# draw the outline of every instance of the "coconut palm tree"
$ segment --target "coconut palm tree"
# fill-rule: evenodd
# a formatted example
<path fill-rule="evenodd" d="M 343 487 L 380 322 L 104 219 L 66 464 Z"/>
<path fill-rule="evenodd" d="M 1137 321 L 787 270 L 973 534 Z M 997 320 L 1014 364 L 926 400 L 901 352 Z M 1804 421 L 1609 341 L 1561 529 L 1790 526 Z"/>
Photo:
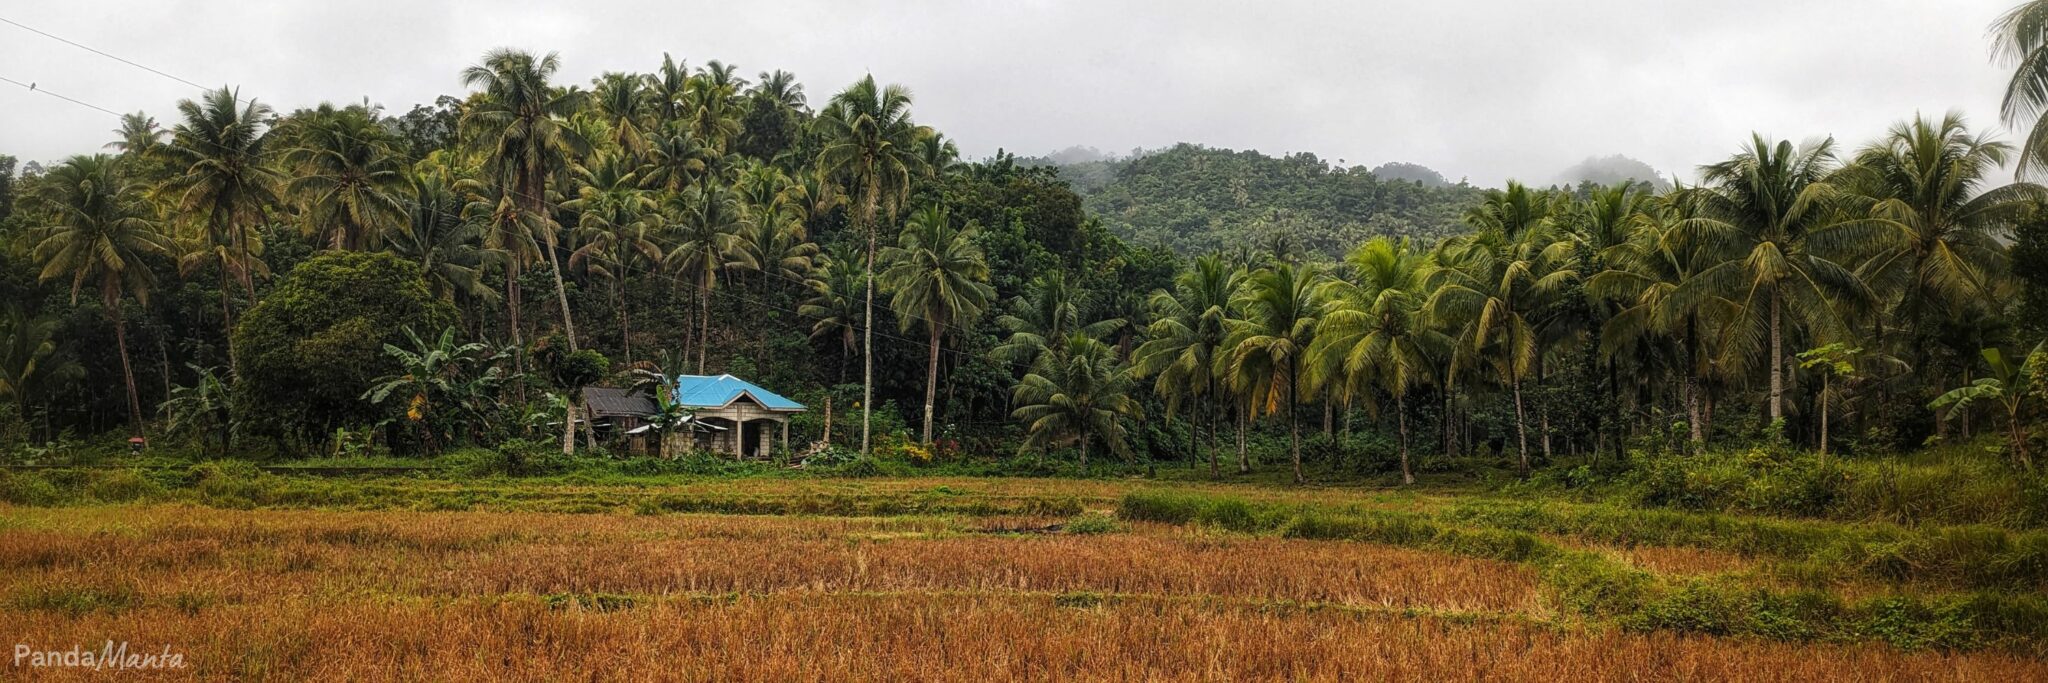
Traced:
<path fill-rule="evenodd" d="M 656 129 L 666 129 L 669 124 L 680 120 L 683 114 L 683 97 L 690 78 L 689 70 L 685 62 L 674 59 L 665 51 L 661 64 L 654 73 L 645 75 L 646 88 L 645 94 L 651 105 Z"/>
<path fill-rule="evenodd" d="M 688 125 L 690 131 L 705 142 L 706 146 L 722 155 L 731 150 L 731 143 L 743 130 L 738 92 L 745 82 L 734 76 L 734 68 L 712 59 L 701 71 L 687 82 L 683 95 L 683 119 Z"/>
<path fill-rule="evenodd" d="M 362 106 L 338 108 L 323 103 L 319 108 L 294 116 L 289 131 L 293 146 L 283 152 L 281 162 L 292 172 L 284 191 L 303 207 L 306 233 L 335 250 L 365 250 L 377 248 L 385 230 L 405 221 L 408 207 L 404 192 L 409 188 L 399 142 Z"/>
<path fill-rule="evenodd" d="M 699 183 L 713 172 L 722 157 L 680 123 L 664 126 L 649 144 L 648 166 L 641 178 L 644 188 L 659 189 L 674 193 Z"/>
<path fill-rule="evenodd" d="M 1788 355 L 1784 346 L 1787 307 L 1794 321 L 1805 321 L 1818 341 L 1844 334 L 1843 308 L 1856 313 L 1876 302 L 1869 288 L 1844 264 L 1846 259 L 1897 248 L 1907 235 L 1899 222 L 1844 209 L 1846 196 L 1837 179 L 1832 139 L 1797 147 L 1753 134 L 1750 146 L 1727 161 L 1701 167 L 1704 186 L 1698 189 L 1693 217 L 1680 224 L 1678 238 L 1689 244 L 1696 242 L 1719 254 L 1714 263 L 1698 271 L 1673 293 L 1681 310 L 1693 308 L 1712 296 L 1737 300 L 1744 314 L 1721 334 L 1725 340 L 1751 343 L 1722 343 L 1723 354 L 1743 354 L 1730 361 L 1749 361 L 1760 355 L 1769 370 L 1768 416 L 1774 426 L 1781 424 Z M 1752 340 L 1766 336 L 1766 345 L 1758 355 Z"/>
<path fill-rule="evenodd" d="M 1019 450 L 1044 450 L 1078 442 L 1081 466 L 1085 471 L 1091 442 L 1100 440 L 1119 456 L 1129 454 L 1123 418 L 1139 413 L 1139 404 L 1131 395 L 1135 385 L 1131 374 L 1118 361 L 1111 346 L 1078 332 L 1066 336 L 1057 361 L 1032 369 L 1013 390 L 1013 418 L 1025 423 L 1026 437 Z"/>
<path fill-rule="evenodd" d="M 1433 381 L 1438 360 L 1446 357 L 1451 342 L 1447 335 L 1428 327 L 1421 312 L 1426 293 L 1427 255 L 1410 247 L 1409 241 L 1380 237 L 1353 250 L 1346 258 L 1355 273 L 1354 280 L 1332 279 L 1321 292 L 1326 304 L 1307 354 L 1312 360 L 1304 366 L 1303 379 L 1307 391 L 1317 392 L 1327 385 L 1335 385 L 1335 394 L 1347 403 L 1378 388 L 1394 398 L 1404 483 L 1412 485 L 1406 399 L 1415 386 Z"/>
<path fill-rule="evenodd" d="M 579 217 L 577 233 L 581 243 L 570 256 L 569 265 L 609 281 L 619 320 L 621 348 L 626 363 L 632 363 L 630 318 L 624 291 L 624 283 L 634 268 L 654 269 L 661 263 L 662 251 L 656 240 L 660 224 L 657 202 L 638 186 L 639 179 L 621 153 L 602 152 L 574 170 L 579 182 L 578 197 L 561 205 L 564 209 L 576 212 Z"/>
<path fill-rule="evenodd" d="M 1146 330 L 1148 339 L 1133 351 L 1133 369 L 1140 377 L 1155 377 L 1154 391 L 1166 401 L 1169 416 L 1177 412 L 1183 403 L 1212 398 L 1222 390 L 1214 371 L 1217 357 L 1227 334 L 1232 300 L 1245 277 L 1244 270 L 1227 265 L 1220 256 L 1214 254 L 1197 257 L 1190 268 L 1176 275 L 1173 292 L 1157 291 L 1150 298 L 1153 320 Z M 1210 456 L 1211 477 L 1218 475 L 1218 458 L 1212 446 Z M 1215 425 L 1211 419 L 1212 445 Z"/>
<path fill-rule="evenodd" d="M 141 435 L 142 413 L 127 346 L 122 300 L 131 295 L 145 303 L 156 278 L 144 262 L 145 258 L 172 253 L 172 241 L 162 234 L 142 197 L 142 188 L 120 176 L 117 159 L 109 155 L 73 156 L 49 171 L 35 192 L 41 223 L 32 227 L 34 260 L 41 265 L 40 281 L 69 279 L 73 302 L 87 285 L 97 289 L 105 316 L 114 325 L 134 435 Z"/>
<path fill-rule="evenodd" d="M 648 149 L 644 123 L 649 119 L 650 99 L 645 89 L 645 79 L 633 74 L 606 72 L 593 80 L 592 104 L 594 111 L 609 128 L 611 142 L 620 152 L 635 160 L 643 158 Z"/>
<path fill-rule="evenodd" d="M 960 154 L 956 144 L 942 133 L 935 132 L 917 139 L 916 143 L 916 154 L 919 160 L 918 164 L 927 180 L 941 180 L 959 172 L 962 167 L 959 159 Z"/>
<path fill-rule="evenodd" d="M 1616 359 L 1674 357 L 1694 450 L 1704 448 L 1709 433 L 1707 396 L 1702 378 L 1710 371 L 1715 335 L 1707 333 L 1740 312 L 1738 303 L 1718 296 L 1683 303 L 1674 295 L 1679 287 L 1716 256 L 1699 242 L 1683 240 L 1677 227 L 1692 215 L 1686 204 L 1687 191 L 1682 188 L 1655 200 L 1639 218 L 1630 239 L 1600 252 L 1605 269 L 1592 275 L 1585 284 L 1588 295 L 1613 304 L 1614 310 L 1600 326 L 1597 349 L 1612 367 Z"/>
<path fill-rule="evenodd" d="M 1223 347 L 1227 351 L 1216 359 L 1232 390 L 1248 398 L 1251 417 L 1276 413 L 1283 404 L 1287 408 L 1290 436 L 1290 452 L 1295 483 L 1306 483 L 1301 467 L 1298 403 L 1306 393 L 1300 379 L 1323 306 L 1318 290 L 1322 284 L 1322 275 L 1313 267 L 1280 263 L 1249 275 L 1234 304 L 1243 318 L 1231 320 Z"/>
<path fill-rule="evenodd" d="M 462 211 L 463 219 L 480 229 L 483 248 L 497 254 L 504 267 L 507 329 L 514 348 L 523 350 L 521 316 L 524 296 L 518 280 L 525 269 L 540 260 L 543 248 L 538 235 L 556 230 L 556 224 L 550 213 L 528 211 L 520 200 L 504 186 L 475 179 L 465 179 L 455 182 L 456 190 L 469 198 Z"/>
<path fill-rule="evenodd" d="M 1456 352 L 1452 355 L 1449 372 L 1456 376 L 1467 363 L 1491 364 L 1499 382 L 1510 390 L 1515 402 L 1519 467 L 1525 476 L 1530 468 L 1523 383 L 1533 375 L 1541 350 L 1539 331 L 1532 319 L 1537 310 L 1554 300 L 1566 285 L 1578 277 L 1572 266 L 1572 243 L 1553 238 L 1554 225 L 1546 218 L 1538 218 L 1524 208 L 1534 204 L 1515 196 L 1515 183 L 1507 191 L 1488 198 L 1487 205 L 1467 216 L 1467 221 L 1482 228 L 1479 232 L 1451 238 L 1438 246 L 1437 267 L 1430 268 L 1428 310 L 1433 319 L 1455 323 Z"/>
<path fill-rule="evenodd" d="M 1846 182 L 1871 213 L 1901 224 L 1908 233 L 1858 266 L 1857 277 L 1894 302 L 1892 318 L 1913 331 L 1930 311 L 1955 316 L 1992 306 L 1993 277 L 2004 269 L 2007 254 L 2000 238 L 2048 197 L 2048 189 L 2026 181 L 1986 190 L 1988 176 L 2009 161 L 2012 146 L 1970 133 L 1961 115 L 1952 111 L 1937 121 L 1920 116 L 1893 126 L 1885 137 L 1860 150 L 1844 173 Z"/>
<path fill-rule="evenodd" d="M 918 139 L 932 134 L 928 128 L 915 124 L 910 115 L 911 93 L 899 85 L 881 87 L 870 74 L 835 96 L 814 123 L 823 144 L 815 161 L 820 175 L 838 178 L 854 197 L 855 228 L 867 238 L 866 271 L 869 275 L 864 301 L 863 348 L 862 455 L 870 453 L 870 431 L 873 396 L 873 356 L 872 333 L 874 286 L 873 276 L 879 231 L 877 221 L 883 211 L 893 214 L 908 195 L 911 179 L 920 168 L 915 146 Z"/>
<path fill-rule="evenodd" d="M 680 281 L 697 289 L 699 321 L 697 372 L 702 374 L 706 363 L 711 294 L 726 268 L 755 268 L 740 245 L 741 235 L 747 228 L 748 221 L 736 198 L 723 186 L 715 184 L 703 187 L 693 187 L 681 194 L 670 196 L 662 207 L 670 222 L 670 247 L 664 258 L 664 269 L 679 275 Z"/>
<path fill-rule="evenodd" d="M 809 295 L 798 305 L 797 314 L 816 320 L 809 335 L 814 340 L 835 336 L 839 337 L 842 360 L 858 349 L 858 332 L 864 319 L 861 298 L 865 288 L 865 274 L 861 266 L 861 254 L 853 248 L 837 247 L 820 255 L 806 283 Z"/>
<path fill-rule="evenodd" d="M 407 175 L 409 203 L 407 220 L 384 229 L 383 242 L 388 250 L 419 265 L 421 274 L 435 295 L 452 300 L 458 294 L 478 300 L 491 301 L 498 295 L 481 281 L 484 267 L 503 259 L 504 254 L 481 246 L 481 230 L 476 223 L 463 218 L 464 201 L 441 172 L 424 166 Z"/>
<path fill-rule="evenodd" d="M 1992 25 L 1995 56 L 2014 68 L 2002 102 L 2001 114 L 2008 127 L 2017 130 L 2024 128 L 2029 131 L 2019 151 L 2017 172 L 2022 177 L 2048 169 L 2048 120 L 2041 116 L 2048 107 L 2048 0 L 2030 0 L 2011 9 Z"/>
<path fill-rule="evenodd" d="M 105 148 L 117 151 L 124 157 L 133 158 L 149 158 L 160 152 L 168 131 L 164 130 L 153 117 L 148 116 L 146 112 L 136 112 L 121 116 L 121 125 L 113 131 L 117 135 L 116 140 L 106 144 Z"/>
<path fill-rule="evenodd" d="M 525 214 L 542 215 L 549 213 L 545 198 L 549 179 L 568 170 L 573 158 L 588 155 L 591 142 L 567 123 L 570 116 L 581 110 L 587 94 L 578 90 L 554 88 L 548 82 L 560 65 L 554 52 L 538 58 L 529 53 L 508 49 L 488 51 L 481 63 L 464 69 L 462 79 L 466 86 L 481 89 L 481 97 L 472 98 L 459 123 L 486 152 L 485 175 L 506 190 L 512 200 Z M 566 339 L 570 352 L 578 347 L 557 247 L 559 227 L 549 220 L 537 226 L 541 250 L 551 267 Z"/>
<path fill-rule="evenodd" d="M 887 267 L 879 276 L 885 288 L 894 293 L 891 303 L 904 332 L 921 322 L 928 336 L 928 373 L 924 410 L 923 443 L 932 444 L 941 336 L 950 328 L 957 329 L 970 323 L 989 307 L 996 293 L 988 283 L 989 268 L 981 248 L 975 242 L 978 225 L 955 226 L 947 209 L 934 203 L 912 214 L 896 245 L 885 250 L 880 257 Z"/>
<path fill-rule="evenodd" d="M 804 111 L 806 104 L 803 86 L 792 73 L 781 70 L 775 70 L 771 72 L 760 72 L 752 92 L 792 111 Z"/>
<path fill-rule="evenodd" d="M 994 359 L 1013 363 L 1022 362 L 1034 365 L 1054 359 L 1069 346 L 1062 341 L 1076 331 L 1099 340 L 1121 326 L 1123 321 L 1111 319 L 1083 323 L 1084 317 L 1091 313 L 1096 299 L 1094 294 L 1072 283 L 1062 270 L 1053 270 L 1034 278 L 1026 295 L 1013 298 L 1008 305 L 1009 311 L 996 319 L 997 325 L 1010 332 L 1006 339 L 991 351 Z"/>
<path fill-rule="evenodd" d="M 234 320 L 228 285 L 230 278 L 253 298 L 255 277 L 268 272 L 261 260 L 261 243 L 255 228 L 268 220 L 268 208 L 277 204 L 281 176 L 269 163 L 267 120 L 272 116 L 272 109 L 253 100 L 241 107 L 237 91 L 225 87 L 205 94 L 200 100 L 180 100 L 178 107 L 182 121 L 173 127 L 171 141 L 163 150 L 163 157 L 173 176 L 158 190 L 182 212 L 197 219 L 199 232 L 187 254 L 204 254 L 186 261 L 188 268 L 209 262 L 219 267 L 224 330 L 232 331 Z"/>
<path fill-rule="evenodd" d="M 811 269 L 819 246 L 809 240 L 801 216 L 801 209 L 793 203 L 776 201 L 766 205 L 751 207 L 749 224 L 740 245 L 766 280 L 778 279 L 801 283 Z"/>

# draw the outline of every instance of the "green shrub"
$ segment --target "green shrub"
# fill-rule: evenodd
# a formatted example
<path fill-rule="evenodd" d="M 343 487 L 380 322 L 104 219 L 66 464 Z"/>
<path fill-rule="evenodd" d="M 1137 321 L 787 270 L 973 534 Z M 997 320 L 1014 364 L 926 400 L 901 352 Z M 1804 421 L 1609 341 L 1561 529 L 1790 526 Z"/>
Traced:
<path fill-rule="evenodd" d="M 163 486 L 144 476 L 140 471 L 132 469 L 122 469 L 99 473 L 86 487 L 86 495 L 94 500 L 105 503 L 129 502 L 159 495 L 163 492 Z"/>
<path fill-rule="evenodd" d="M 0 501 L 19 505 L 40 506 L 53 506 L 68 503 L 68 498 L 60 489 L 41 473 L 33 471 L 22 471 L 12 472 L 0 471 Z"/>
<path fill-rule="evenodd" d="M 1066 533 L 1080 535 L 1093 535 L 1120 532 L 1124 530 L 1123 526 L 1112 516 L 1096 512 L 1088 512 L 1072 518 L 1065 524 L 1063 529 Z"/>

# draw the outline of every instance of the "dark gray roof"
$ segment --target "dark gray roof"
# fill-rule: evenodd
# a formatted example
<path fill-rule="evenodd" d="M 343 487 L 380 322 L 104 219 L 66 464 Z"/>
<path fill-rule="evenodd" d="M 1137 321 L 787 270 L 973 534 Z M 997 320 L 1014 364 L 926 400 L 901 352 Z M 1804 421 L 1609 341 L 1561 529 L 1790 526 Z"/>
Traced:
<path fill-rule="evenodd" d="M 591 415 L 595 418 L 621 416 L 629 416 L 642 417 L 654 414 L 658 408 L 651 397 L 644 393 L 623 389 L 596 387 L 584 388 L 584 398 Z"/>

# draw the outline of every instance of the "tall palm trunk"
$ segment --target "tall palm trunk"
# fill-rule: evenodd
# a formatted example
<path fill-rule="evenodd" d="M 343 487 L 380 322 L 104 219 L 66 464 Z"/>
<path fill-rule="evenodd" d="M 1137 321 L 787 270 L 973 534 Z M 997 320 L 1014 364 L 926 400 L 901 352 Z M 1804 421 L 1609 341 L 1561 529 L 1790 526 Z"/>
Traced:
<path fill-rule="evenodd" d="M 696 367 L 696 373 L 701 375 L 705 372 L 707 351 L 709 345 L 708 334 L 708 323 L 710 315 L 709 302 L 710 286 L 699 287 L 699 306 L 701 310 L 698 322 L 699 330 L 697 345 L 698 356 Z"/>
<path fill-rule="evenodd" d="M 1290 372 L 1288 392 L 1288 406 L 1290 437 L 1290 455 L 1293 469 L 1294 483 L 1298 485 L 1305 483 L 1300 453 L 1300 441 L 1298 411 L 1298 397 L 1292 385 L 1294 376 L 1298 376 L 1298 365 L 1290 361 Z"/>
<path fill-rule="evenodd" d="M 110 321 L 114 323 L 119 354 L 130 412 L 132 436 L 142 436 L 142 418 L 138 392 L 131 365 L 125 334 L 125 320 L 121 314 L 118 299 L 107 303 L 107 309 Z"/>
<path fill-rule="evenodd" d="M 235 323 L 231 303 L 227 266 L 224 261 L 221 265 L 220 279 L 221 283 L 220 295 L 224 326 L 224 340 L 228 354 L 230 371 L 233 372 L 235 356 L 235 348 L 233 338 L 234 327 Z"/>
<path fill-rule="evenodd" d="M 1771 423 L 1769 429 L 1776 430 L 1782 428 L 1783 370 L 1784 362 L 1782 347 L 1781 312 L 1781 299 L 1778 291 L 1774 286 L 1770 295 L 1769 331 L 1770 345 L 1769 403 L 1768 412 Z"/>
<path fill-rule="evenodd" d="M 536 164 L 523 175 L 521 200 L 527 205 L 525 209 L 530 215 L 543 218 L 544 237 L 543 244 L 550 266 L 563 321 L 565 336 L 571 352 L 578 350 L 578 346 L 557 248 L 557 237 L 554 230 L 546 225 L 546 208 L 544 199 L 546 181 L 543 169 Z"/>
<path fill-rule="evenodd" d="M 924 409 L 923 443 L 928 446 L 933 443 L 934 409 L 939 365 L 940 337 L 940 329 L 936 322 L 929 326 L 929 342 L 928 375 Z"/>
<path fill-rule="evenodd" d="M 1088 470 L 1088 460 L 1089 440 L 1085 430 L 1079 439 L 1079 455 L 1080 457 L 1079 464 L 1084 476 Z"/>
<path fill-rule="evenodd" d="M 506 284 L 507 328 L 512 341 L 515 372 L 523 375 L 525 371 L 524 360 L 526 352 L 523 344 L 520 321 L 520 288 L 518 284 L 519 265 L 515 259 L 506 263 Z M 526 402 L 525 382 L 514 382 L 517 401 Z"/>
<path fill-rule="evenodd" d="M 551 268 L 551 272 L 563 318 L 564 330 L 566 339 L 572 352 L 578 350 L 577 342 L 569 305 L 566 295 L 565 281 L 562 275 L 562 270 L 555 246 L 555 240 L 551 237 L 547 242 L 547 249 Z"/>
<path fill-rule="evenodd" d="M 1828 446 L 1828 390 L 1830 382 L 1827 374 L 1823 373 L 1822 378 L 1823 385 L 1820 397 L 1819 426 L 1818 454 L 1824 462 L 1826 458 Z"/>
<path fill-rule="evenodd" d="M 1400 453 L 1404 485 L 1413 485 L 1414 479 L 1410 464 L 1409 433 L 1406 416 L 1405 403 L 1405 393 L 1395 393 L 1398 428 L 1400 440 Z"/>
<path fill-rule="evenodd" d="M 1697 363 L 1698 346 L 1696 333 L 1697 317 L 1688 314 L 1685 338 L 1687 365 L 1684 369 L 1685 377 L 1684 382 L 1692 448 L 1694 452 L 1703 452 L 1706 439 L 1706 423 L 1701 394 L 1702 389 L 1698 380 Z"/>
<path fill-rule="evenodd" d="M 631 340 L 631 330 L 625 295 L 620 280 L 616 279 L 612 283 L 617 304 L 621 331 L 621 346 L 624 360 L 627 365 L 632 365 Z"/>
<path fill-rule="evenodd" d="M 1219 457 L 1216 441 L 1216 434 L 1220 420 L 1218 415 L 1219 407 L 1213 399 L 1209 405 L 1209 436 L 1208 443 L 1210 474 L 1212 479 L 1218 478 L 1220 474 L 1219 469 Z"/>
<path fill-rule="evenodd" d="M 863 458 L 870 456 L 870 444 L 871 416 L 873 397 L 873 350 L 874 296 L 875 292 L 874 273 L 877 239 L 877 229 L 874 223 L 878 200 L 878 189 L 871 177 L 863 189 L 865 196 L 862 209 L 862 223 L 867 237 L 865 293 L 863 324 L 863 351 L 864 361 L 861 453 Z"/>
<path fill-rule="evenodd" d="M 562 454 L 567 455 L 573 455 L 576 430 L 577 403 L 576 392 L 572 391 L 565 398 L 564 430 L 562 438 Z"/>
<path fill-rule="evenodd" d="M 1530 470 L 1530 465 L 1524 405 L 1519 378 L 1511 378 L 1510 382 L 1515 406 L 1518 443 L 1519 473 L 1526 478 Z"/>
<path fill-rule="evenodd" d="M 1247 418 L 1244 410 L 1240 408 L 1236 415 L 1236 439 L 1238 466 L 1239 474 L 1249 474 L 1249 468 L 1245 434 Z"/>

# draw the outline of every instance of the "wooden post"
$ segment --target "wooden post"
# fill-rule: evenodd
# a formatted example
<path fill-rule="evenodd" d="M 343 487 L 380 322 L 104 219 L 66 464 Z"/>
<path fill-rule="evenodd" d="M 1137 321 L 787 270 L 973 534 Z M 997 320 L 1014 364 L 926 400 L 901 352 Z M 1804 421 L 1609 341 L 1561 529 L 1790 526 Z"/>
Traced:
<path fill-rule="evenodd" d="M 791 454 L 789 443 L 789 421 L 785 419 L 781 423 L 782 431 L 781 437 L 782 445 L 782 451 L 785 458 L 789 457 Z"/>

